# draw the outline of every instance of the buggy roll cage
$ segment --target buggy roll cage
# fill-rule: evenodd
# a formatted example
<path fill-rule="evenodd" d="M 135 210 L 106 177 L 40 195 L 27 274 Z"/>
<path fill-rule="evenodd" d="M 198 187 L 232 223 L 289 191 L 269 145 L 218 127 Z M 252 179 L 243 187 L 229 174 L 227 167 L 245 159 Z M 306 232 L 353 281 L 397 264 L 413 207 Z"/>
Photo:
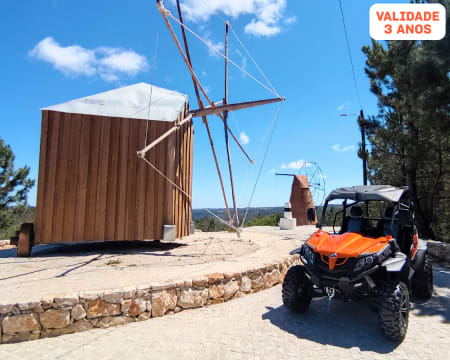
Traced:
<path fill-rule="evenodd" d="M 394 227 L 394 220 L 397 219 L 399 223 L 406 223 L 412 221 L 414 224 L 414 211 L 411 215 L 411 210 L 415 207 L 409 196 L 409 192 L 407 187 L 398 188 L 385 185 L 368 185 L 364 186 L 359 186 L 339 188 L 331 192 L 326 199 L 322 210 L 322 214 L 320 220 L 315 227 L 322 229 L 329 201 L 342 199 L 344 200 L 342 204 L 343 209 L 336 212 L 333 223 L 333 231 L 336 232 L 334 228 L 337 215 L 342 212 L 344 216 L 347 209 L 359 203 L 366 203 L 370 201 L 391 202 L 395 203 L 394 210 L 391 220 L 390 227 L 392 231 Z M 353 200 L 353 202 L 348 205 L 347 200 Z M 412 219 L 409 218 L 412 214 Z"/>

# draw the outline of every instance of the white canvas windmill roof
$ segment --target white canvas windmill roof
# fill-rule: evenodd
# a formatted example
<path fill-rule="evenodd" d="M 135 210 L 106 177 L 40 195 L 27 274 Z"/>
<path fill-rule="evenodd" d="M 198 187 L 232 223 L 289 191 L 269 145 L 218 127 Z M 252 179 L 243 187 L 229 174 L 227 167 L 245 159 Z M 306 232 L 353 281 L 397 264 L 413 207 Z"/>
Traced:
<path fill-rule="evenodd" d="M 62 112 L 117 117 L 141 119 L 146 120 L 169 121 L 175 121 L 187 100 L 188 96 L 177 92 L 158 87 L 145 83 L 139 83 L 132 85 L 123 87 L 113 90 L 73 100 L 41 109 L 46 110 Z"/>

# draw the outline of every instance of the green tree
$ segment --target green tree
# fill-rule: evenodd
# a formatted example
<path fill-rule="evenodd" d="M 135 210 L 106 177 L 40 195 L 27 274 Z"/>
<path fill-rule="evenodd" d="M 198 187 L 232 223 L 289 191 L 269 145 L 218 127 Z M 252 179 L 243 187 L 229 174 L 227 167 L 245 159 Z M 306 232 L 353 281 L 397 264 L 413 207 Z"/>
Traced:
<path fill-rule="evenodd" d="M 26 197 L 28 192 L 36 181 L 28 178 L 30 169 L 28 166 L 23 167 L 18 169 L 14 169 L 14 161 L 15 157 L 9 145 L 6 145 L 0 137 L 0 232 L 4 232 L 8 227 L 12 225 L 14 221 L 10 215 L 17 213 L 10 208 L 18 208 L 22 209 L 26 204 Z"/>
<path fill-rule="evenodd" d="M 440 237 L 447 237 L 450 229 L 449 207 L 450 181 L 450 119 L 449 115 L 450 83 L 449 77 L 450 71 L 450 0 L 441 0 L 447 9 L 447 36 L 439 41 L 390 41 L 382 43 L 373 40 L 371 46 L 364 46 L 362 50 L 367 55 L 366 72 L 371 82 L 371 91 L 378 97 L 379 109 L 378 115 L 370 118 L 366 123 L 371 149 L 368 160 L 370 183 L 386 183 L 399 186 L 408 185 L 416 206 L 416 219 L 421 236 L 429 238 Z"/>

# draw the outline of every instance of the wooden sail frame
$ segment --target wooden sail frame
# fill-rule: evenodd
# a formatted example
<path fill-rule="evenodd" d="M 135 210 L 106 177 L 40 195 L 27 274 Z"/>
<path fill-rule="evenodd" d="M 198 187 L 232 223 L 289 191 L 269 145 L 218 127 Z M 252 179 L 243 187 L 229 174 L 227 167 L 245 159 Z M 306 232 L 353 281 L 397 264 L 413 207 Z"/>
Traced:
<path fill-rule="evenodd" d="M 228 137 L 229 133 L 238 146 L 252 164 L 253 161 L 243 148 L 228 126 L 227 122 L 228 116 L 228 112 L 278 102 L 285 102 L 283 97 L 239 103 L 232 104 L 228 104 L 228 33 L 229 23 L 226 21 L 225 34 L 225 93 L 223 101 L 223 105 L 219 106 L 214 102 L 211 101 L 195 73 L 193 68 L 183 22 L 182 14 L 179 0 L 177 0 L 177 9 L 184 43 L 185 53 L 184 53 L 168 19 L 169 11 L 165 9 L 162 0 L 156 0 L 157 7 L 164 19 L 167 27 L 188 69 L 191 75 L 198 104 L 199 109 L 190 111 L 188 117 L 190 122 L 192 117 L 201 117 L 206 128 L 218 175 L 230 226 L 234 228 L 235 223 L 239 229 L 239 221 L 237 209 L 232 168 Z M 225 139 L 229 172 L 233 203 L 234 217 L 232 217 L 230 211 L 224 186 L 223 180 L 207 118 L 210 115 L 216 115 L 223 121 L 224 125 Z M 144 157 L 146 152 L 156 145 L 159 139 L 157 139 L 151 144 L 137 153 L 139 157 Z M 209 104 L 209 107 L 205 107 L 200 95 L 200 91 Z M 171 134 L 162 134 L 161 141 Z M 169 132 L 175 130 L 171 129 Z"/>

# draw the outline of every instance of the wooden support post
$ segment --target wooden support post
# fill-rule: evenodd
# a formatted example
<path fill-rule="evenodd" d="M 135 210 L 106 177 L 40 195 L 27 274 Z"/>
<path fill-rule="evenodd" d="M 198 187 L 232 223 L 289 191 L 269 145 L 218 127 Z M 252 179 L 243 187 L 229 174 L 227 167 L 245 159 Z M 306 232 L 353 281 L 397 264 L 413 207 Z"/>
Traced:
<path fill-rule="evenodd" d="M 199 94 L 198 87 L 200 87 L 200 89 L 212 107 L 216 104 L 211 103 L 203 89 L 200 84 L 193 70 L 189 50 L 185 33 L 184 27 L 182 25 L 181 28 L 186 52 L 185 56 L 167 18 L 166 11 L 163 7 L 161 2 L 157 0 L 158 7 L 165 20 L 167 26 L 173 37 L 182 56 L 190 71 L 194 86 L 198 103 L 200 108 L 203 108 L 204 106 Z M 232 219 L 227 200 L 219 165 L 216 154 L 210 130 L 208 122 L 206 116 L 201 116 L 207 130 L 208 135 L 212 151 L 222 191 L 227 213 L 230 224 L 232 223 Z M 177 0 L 177 5 L 178 13 L 181 24 L 183 23 L 180 4 L 179 0 Z"/>
<path fill-rule="evenodd" d="M 193 116 L 189 115 L 179 123 L 170 129 L 165 133 L 156 139 L 151 143 L 148 145 L 143 149 L 139 151 L 137 151 L 137 156 L 143 158 L 147 152 L 166 138 L 174 132 L 179 128 L 186 123 L 191 121 Z"/>
<path fill-rule="evenodd" d="M 203 108 L 202 109 L 190 110 L 190 114 L 194 117 L 201 117 L 207 115 L 218 114 L 218 113 L 234 111 L 242 109 L 247 109 L 253 107 L 264 105 L 272 103 L 284 101 L 284 98 L 274 98 L 270 99 L 260 100 L 255 101 L 243 102 L 230 104 L 226 104 L 219 106 Z"/>
<path fill-rule="evenodd" d="M 231 187 L 233 204 L 234 212 L 234 224 L 239 226 L 239 219 L 236 201 L 234 183 L 232 168 L 230 151 L 229 144 L 227 119 L 228 121 L 228 111 L 224 111 L 223 115 L 224 121 L 225 140 L 227 155 Z M 229 24 L 227 20 L 225 27 L 225 96 L 223 100 L 223 104 L 226 105 L 228 104 L 228 36 Z"/>

